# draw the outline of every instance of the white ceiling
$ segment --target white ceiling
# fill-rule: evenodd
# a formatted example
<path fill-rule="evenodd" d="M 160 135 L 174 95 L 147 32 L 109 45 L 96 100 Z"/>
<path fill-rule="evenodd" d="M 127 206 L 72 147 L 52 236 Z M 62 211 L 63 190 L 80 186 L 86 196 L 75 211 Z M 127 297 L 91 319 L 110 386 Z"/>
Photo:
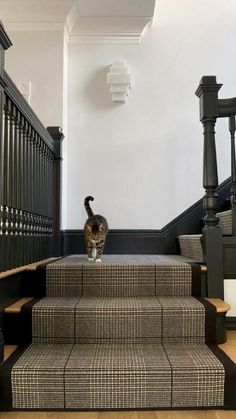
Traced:
<path fill-rule="evenodd" d="M 153 16 L 154 10 L 155 0 L 77 0 L 79 13 L 80 16 L 85 16 L 104 17 L 108 16 L 115 17 L 115 16 L 122 17 L 148 17 Z"/>
<path fill-rule="evenodd" d="M 7 30 L 11 31 L 52 30 L 62 30 L 66 28 L 69 40 L 74 43 L 80 42 L 93 43 L 138 43 L 145 28 L 152 20 L 154 14 L 155 0 L 0 0 L 0 17 Z"/>

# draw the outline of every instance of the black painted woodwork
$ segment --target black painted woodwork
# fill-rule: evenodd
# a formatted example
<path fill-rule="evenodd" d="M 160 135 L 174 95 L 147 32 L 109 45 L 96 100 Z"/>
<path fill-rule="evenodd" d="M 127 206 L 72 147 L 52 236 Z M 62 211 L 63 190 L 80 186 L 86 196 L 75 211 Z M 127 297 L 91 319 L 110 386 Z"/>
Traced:
<path fill-rule="evenodd" d="M 230 192 L 231 192 L 230 198 L 232 210 L 232 235 L 236 237 L 236 165 L 235 144 L 235 136 L 236 126 L 235 115 L 231 115 L 229 118 L 229 127 L 231 142 L 231 175 L 232 183 Z"/>
<path fill-rule="evenodd" d="M 60 206 L 61 196 L 61 167 L 62 155 L 61 144 L 64 138 L 64 135 L 60 127 L 47 127 L 47 130 L 54 141 L 54 159 L 53 182 L 53 189 L 54 193 L 53 200 L 53 242 L 53 256 L 60 256 L 60 228 L 61 210 Z"/>
<path fill-rule="evenodd" d="M 207 281 L 208 297 L 223 297 L 223 265 L 221 239 L 221 232 L 218 225 L 219 220 L 216 214 L 218 210 L 218 197 L 216 190 L 218 183 L 217 163 L 215 141 L 215 125 L 218 114 L 218 92 L 222 85 L 217 84 L 215 76 L 204 76 L 200 81 L 196 94 L 199 98 L 200 106 L 200 119 L 203 125 L 204 146 L 203 157 L 203 186 L 205 190 L 205 194 L 203 198 L 203 207 L 205 211 L 203 234 L 204 252 L 204 259 L 208 266 Z"/>
<path fill-rule="evenodd" d="M 203 200 L 203 206 L 206 212 L 204 219 L 205 225 L 203 229 L 204 259 L 208 269 L 207 280 L 208 296 L 223 298 L 224 294 L 223 287 L 224 278 L 231 273 L 233 278 L 236 278 L 236 265 L 230 262 L 235 251 L 236 237 L 236 168 L 235 145 L 235 128 L 236 98 L 222 99 L 218 99 L 218 92 L 223 84 L 217 84 L 215 76 L 204 76 L 200 81 L 196 94 L 199 98 L 200 110 L 200 119 L 203 125 L 204 129 L 203 182 L 205 193 Z M 221 117 L 229 117 L 229 128 L 231 139 L 231 196 L 232 214 L 233 238 L 230 244 L 225 245 L 218 223 L 219 221 L 216 215 L 218 204 L 218 197 L 216 190 L 218 184 L 217 163 L 215 144 L 215 133 L 214 129 L 216 120 Z"/>
<path fill-rule="evenodd" d="M 227 330 L 236 330 L 236 317 L 234 316 L 230 316 L 232 317 L 227 316 L 226 319 L 226 326 Z"/>
<path fill-rule="evenodd" d="M 203 226 L 203 218 L 204 214 L 203 205 L 203 200 L 201 199 L 194 204 L 160 230 L 149 230 L 141 229 L 137 230 L 113 229 L 109 230 L 105 246 L 105 253 L 110 254 L 136 254 L 140 253 L 145 254 L 179 254 L 180 252 L 177 236 L 184 234 L 200 234 Z M 61 233 L 61 255 L 65 256 L 71 254 L 82 254 L 86 252 L 83 230 L 63 230 Z M 228 203 L 226 201 L 230 194 L 231 181 L 229 177 L 217 188 L 219 211 L 227 209 Z"/>
<path fill-rule="evenodd" d="M 0 272 L 59 254 L 60 234 L 60 171 L 61 149 L 60 144 L 63 137 L 60 127 L 50 127 L 47 131 L 4 69 L 4 52 L 11 44 L 1 24 L 0 27 L 0 48 L 1 56 L 0 93 L 0 206 L 1 213 L 0 251 Z"/>
<path fill-rule="evenodd" d="M 7 50 L 12 44 L 5 30 L 1 21 L 0 22 L 0 141 L 1 140 L 1 134 L 3 131 L 3 118 L 2 118 L 4 106 L 4 100 L 5 96 L 4 95 L 5 81 L 3 80 L 4 68 L 5 50 Z M 2 141 L 0 143 L 0 220 L 2 224 L 3 210 L 2 204 L 3 192 L 3 182 L 4 164 L 3 166 L 4 155 L 3 151 L 4 149 L 4 145 Z M 0 365 L 3 360 L 4 354 L 4 343 L 2 331 L 2 311 L 0 307 Z M 4 243 L 2 239 L 2 230 L 0 233 L 0 253 L 2 253 Z"/>

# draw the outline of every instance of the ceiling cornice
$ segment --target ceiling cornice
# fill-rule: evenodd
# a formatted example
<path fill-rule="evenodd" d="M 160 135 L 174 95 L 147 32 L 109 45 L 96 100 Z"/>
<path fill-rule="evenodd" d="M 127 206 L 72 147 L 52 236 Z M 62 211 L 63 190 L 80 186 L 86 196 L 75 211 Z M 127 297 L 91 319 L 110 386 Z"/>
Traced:
<path fill-rule="evenodd" d="M 72 44 L 139 44 L 145 30 L 152 21 L 152 17 L 148 18 L 136 17 L 111 17 L 97 18 L 79 17 L 69 36 L 69 42 Z"/>
<path fill-rule="evenodd" d="M 42 18 L 32 18 L 29 20 L 30 19 L 18 21 L 14 20 L 9 20 L 5 21 L 5 26 L 8 32 L 9 31 L 62 31 L 64 28 L 65 24 L 65 20 L 60 18 L 56 19 Z"/>
<path fill-rule="evenodd" d="M 0 0 L 0 6 L 3 6 L 4 23 L 7 31 L 64 31 L 67 41 L 72 44 L 139 44 L 146 28 L 152 23 L 153 15 L 137 16 L 139 10 L 133 6 L 133 10 L 134 16 L 105 16 L 105 8 L 104 11 L 104 16 L 81 16 L 79 5 L 79 0 L 44 0 L 40 0 L 40 5 L 45 7 L 40 9 L 38 0 L 11 0 L 11 7 L 9 2 L 5 0 Z M 14 3 L 16 7 L 16 12 L 14 15 Z"/>

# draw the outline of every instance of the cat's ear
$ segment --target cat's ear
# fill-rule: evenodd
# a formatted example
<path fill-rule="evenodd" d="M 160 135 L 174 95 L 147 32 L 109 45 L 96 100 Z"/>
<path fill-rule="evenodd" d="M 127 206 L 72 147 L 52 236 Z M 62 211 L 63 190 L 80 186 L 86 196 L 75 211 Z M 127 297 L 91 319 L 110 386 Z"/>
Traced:
<path fill-rule="evenodd" d="M 86 229 L 89 233 L 90 232 L 92 231 L 92 227 L 88 224 L 86 225 Z"/>

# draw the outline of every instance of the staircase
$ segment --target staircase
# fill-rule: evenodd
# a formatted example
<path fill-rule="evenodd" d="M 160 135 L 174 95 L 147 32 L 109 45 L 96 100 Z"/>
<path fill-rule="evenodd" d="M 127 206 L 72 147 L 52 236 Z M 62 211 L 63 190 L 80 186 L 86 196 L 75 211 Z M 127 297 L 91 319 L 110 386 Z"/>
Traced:
<path fill-rule="evenodd" d="M 204 259 L 203 252 L 203 241 L 202 234 L 192 234 L 188 235 L 180 235 L 178 238 L 180 247 L 181 255 L 189 258 L 201 263 L 203 263 Z M 219 228 L 220 226 L 222 236 L 232 236 L 232 214 L 231 210 L 227 210 L 229 211 L 225 211 L 215 214 L 219 219 Z"/>
<path fill-rule="evenodd" d="M 17 350 L 0 369 L 0 387 L 2 399 L 2 410 L 27 409 L 49 410 L 134 409 L 236 408 L 234 397 L 230 388 L 236 384 L 236 366 L 215 344 L 216 309 L 212 304 L 200 296 L 200 267 L 182 256 L 160 255 L 104 255 L 102 264 L 87 262 L 86 256 L 74 255 L 46 265 L 45 271 L 41 266 L 42 284 L 46 273 L 46 297 L 29 305 L 32 316 L 32 343 L 26 348 Z"/>

